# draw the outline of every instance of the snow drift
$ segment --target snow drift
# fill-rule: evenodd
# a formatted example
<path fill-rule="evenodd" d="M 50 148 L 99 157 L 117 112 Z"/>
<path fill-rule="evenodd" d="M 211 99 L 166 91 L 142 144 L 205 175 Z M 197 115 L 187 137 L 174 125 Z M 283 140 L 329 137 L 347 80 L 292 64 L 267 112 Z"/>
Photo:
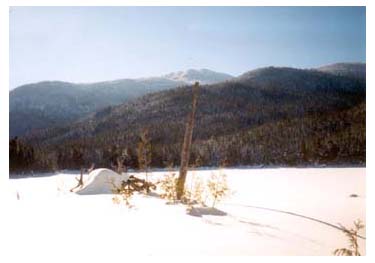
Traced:
<path fill-rule="evenodd" d="M 88 175 L 88 179 L 84 182 L 84 186 L 80 189 L 75 192 L 78 194 L 84 195 L 97 194 L 111 194 L 112 192 L 113 185 L 120 185 L 122 180 L 128 180 L 129 176 L 125 174 L 121 175 L 109 169 L 102 168 L 100 169 L 95 169 Z"/>

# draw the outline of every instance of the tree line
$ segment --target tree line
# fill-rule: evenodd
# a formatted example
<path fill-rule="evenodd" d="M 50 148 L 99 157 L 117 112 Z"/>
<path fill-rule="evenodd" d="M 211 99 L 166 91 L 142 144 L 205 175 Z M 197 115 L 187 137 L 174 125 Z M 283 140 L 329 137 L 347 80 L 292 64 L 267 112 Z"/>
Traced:
<path fill-rule="evenodd" d="M 327 164 L 335 165 L 344 164 L 364 165 L 366 157 L 365 104 L 363 103 L 348 110 L 340 111 L 325 115 L 315 114 L 302 118 L 286 118 L 280 121 L 263 124 L 237 133 L 220 136 L 212 136 L 207 139 L 201 139 L 194 134 L 190 158 L 192 162 L 199 166 L 274 165 L 289 166 Z M 91 140 L 74 140 L 54 147 L 32 146 L 17 138 L 10 140 L 10 171 L 35 170 L 79 169 L 83 166 L 87 167 L 94 163 L 99 167 L 113 168 L 120 162 L 125 168 L 142 169 L 146 166 L 151 167 L 179 166 L 182 140 L 170 143 L 154 139 L 149 132 L 145 133 L 141 131 L 137 139 L 131 140 L 120 140 L 116 143 L 112 143 L 110 139 L 106 140 L 98 140 L 95 144 Z M 146 160 L 141 158 L 138 152 L 144 152 L 150 157 Z"/>

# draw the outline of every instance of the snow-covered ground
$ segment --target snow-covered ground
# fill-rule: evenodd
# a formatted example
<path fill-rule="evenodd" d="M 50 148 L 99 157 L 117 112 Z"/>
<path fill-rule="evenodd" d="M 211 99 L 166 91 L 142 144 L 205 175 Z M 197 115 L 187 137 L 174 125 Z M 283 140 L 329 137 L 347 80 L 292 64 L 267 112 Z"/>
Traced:
<path fill-rule="evenodd" d="M 232 195 L 217 205 L 217 210 L 197 209 L 195 216 L 187 214 L 185 205 L 167 205 L 166 201 L 156 196 L 135 195 L 131 201 L 135 208 L 129 209 L 123 205 L 113 204 L 111 194 L 83 195 L 72 193 L 68 190 L 76 184 L 75 175 L 69 173 L 35 178 L 9 179 L 9 194 L 7 198 L 7 218 L 4 250 L 17 263 L 32 258 L 54 262 L 79 258 L 87 262 L 93 259 L 124 258 L 130 255 L 315 255 L 331 255 L 336 248 L 348 247 L 346 236 L 335 227 L 338 223 L 352 228 L 354 220 L 360 219 L 366 224 L 366 203 L 365 168 L 319 168 L 297 169 L 282 168 L 280 169 L 224 169 Z M 196 177 L 207 178 L 212 172 L 219 173 L 219 170 L 202 170 L 189 172 L 189 178 Z M 158 171 L 148 176 L 153 180 L 159 178 L 168 172 Z M 359 239 L 360 250 L 365 255 L 365 240 Z M 140 177 L 142 174 L 130 173 Z M 359 197 L 350 197 L 353 193 Z M 363 230 L 360 235 L 366 236 Z"/>

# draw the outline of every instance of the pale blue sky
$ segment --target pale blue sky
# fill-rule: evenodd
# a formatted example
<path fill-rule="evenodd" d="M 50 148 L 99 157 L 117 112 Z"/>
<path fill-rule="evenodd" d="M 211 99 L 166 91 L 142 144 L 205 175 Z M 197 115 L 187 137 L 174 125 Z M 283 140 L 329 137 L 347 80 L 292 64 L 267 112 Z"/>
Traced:
<path fill-rule="evenodd" d="M 365 7 L 11 7 L 10 12 L 10 89 L 28 83 L 46 80 L 57 80 L 77 82 L 89 82 L 127 78 L 155 76 L 189 68 L 205 68 L 237 75 L 258 67 L 274 65 L 307 68 L 337 62 L 366 62 Z"/>

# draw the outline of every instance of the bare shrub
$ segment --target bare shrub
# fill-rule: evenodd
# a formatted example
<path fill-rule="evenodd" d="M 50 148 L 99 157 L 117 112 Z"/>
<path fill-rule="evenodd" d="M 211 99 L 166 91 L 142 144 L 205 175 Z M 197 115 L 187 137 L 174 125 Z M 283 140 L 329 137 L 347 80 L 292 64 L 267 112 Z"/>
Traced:
<path fill-rule="evenodd" d="M 207 195 L 206 186 L 204 182 L 201 178 L 197 177 L 193 177 L 192 182 L 191 180 L 191 185 L 190 189 L 185 189 L 184 192 L 183 199 L 184 203 L 189 204 L 187 205 L 199 204 L 205 206 L 205 200 L 207 199 Z"/>
<path fill-rule="evenodd" d="M 349 229 L 341 225 L 340 225 L 343 231 L 347 237 L 349 242 L 349 248 L 342 248 L 334 250 L 333 254 L 336 256 L 361 256 L 360 251 L 359 253 L 358 236 L 358 232 L 365 226 L 359 218 L 358 220 L 354 221 L 354 228 Z"/>
<path fill-rule="evenodd" d="M 226 176 L 224 173 L 220 172 L 219 174 L 213 173 L 211 175 L 207 182 L 208 193 L 210 197 L 211 200 L 212 198 L 212 207 L 215 207 L 216 203 L 220 201 L 229 195 L 229 188 L 227 183 Z"/>
<path fill-rule="evenodd" d="M 115 195 L 112 199 L 113 203 L 117 204 L 121 204 L 122 201 L 128 208 L 132 207 L 131 203 L 130 202 L 135 190 L 133 189 L 129 183 L 126 182 L 128 181 L 122 181 L 120 186 L 116 186 L 112 181 L 112 191 Z"/>
<path fill-rule="evenodd" d="M 172 203 L 176 202 L 177 198 L 176 186 L 177 182 L 177 177 L 175 173 L 169 173 L 165 175 L 164 178 L 159 181 L 158 184 L 162 192 L 160 196 L 165 199 Z"/>
<path fill-rule="evenodd" d="M 71 191 L 69 192 L 72 192 L 77 189 L 82 188 L 84 184 L 83 181 L 83 173 L 84 169 L 82 167 L 80 171 L 80 176 L 79 178 L 77 177 L 74 178 L 77 180 L 77 185 L 69 190 Z"/>
<path fill-rule="evenodd" d="M 90 168 L 86 169 L 82 168 L 80 170 L 80 175 L 79 179 L 78 177 L 74 178 L 77 180 L 77 185 L 69 190 L 71 191 L 69 192 L 72 192 L 77 189 L 82 188 L 84 185 L 83 178 L 83 174 L 86 170 L 87 173 L 91 173 L 94 169 L 95 165 L 96 164 L 92 163 Z"/>

